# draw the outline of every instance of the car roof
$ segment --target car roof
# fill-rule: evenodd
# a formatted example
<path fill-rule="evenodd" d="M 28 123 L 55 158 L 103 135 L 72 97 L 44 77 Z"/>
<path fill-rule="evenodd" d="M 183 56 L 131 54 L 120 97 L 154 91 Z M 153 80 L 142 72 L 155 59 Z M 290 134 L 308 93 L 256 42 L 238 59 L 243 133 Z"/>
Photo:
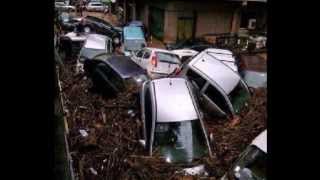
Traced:
<path fill-rule="evenodd" d="M 200 52 L 187 48 L 183 48 L 185 49 L 178 49 L 169 51 L 171 52 L 179 56 L 179 57 L 188 56 L 193 56 L 199 53 Z"/>
<path fill-rule="evenodd" d="M 114 55 L 105 60 L 104 61 L 108 64 L 124 79 L 132 77 L 143 74 L 147 74 L 145 73 L 147 72 L 138 65 L 132 61 L 130 57 L 124 56 Z"/>
<path fill-rule="evenodd" d="M 165 49 L 155 48 L 148 47 L 144 48 L 147 49 L 151 51 L 153 51 L 167 53 L 176 55 L 177 54 L 173 52 Z"/>
<path fill-rule="evenodd" d="M 194 103 L 190 93 L 192 93 L 187 85 L 187 81 L 183 78 L 163 78 L 161 79 L 157 79 L 152 81 L 153 87 L 154 85 L 156 104 L 156 111 L 157 113 L 156 118 L 156 122 L 177 122 L 189 120 L 194 120 L 199 119 L 198 115 L 196 111 Z"/>
<path fill-rule="evenodd" d="M 106 47 L 106 41 L 108 40 L 112 40 L 108 37 L 103 35 L 97 34 L 89 34 L 88 36 L 87 34 L 87 38 L 86 41 L 84 45 L 85 48 L 98 49 L 105 49 Z"/>
<path fill-rule="evenodd" d="M 240 75 L 234 71 L 228 66 L 219 60 L 209 55 L 205 52 L 202 52 L 192 59 L 188 65 L 191 69 L 201 74 L 209 79 L 214 81 L 215 82 L 223 89 L 226 94 L 228 94 L 234 89 L 241 79 Z"/>
<path fill-rule="evenodd" d="M 208 49 L 204 50 L 208 53 L 221 61 L 228 61 L 235 62 L 235 58 L 233 56 L 232 52 L 228 50 L 223 49 L 209 48 Z"/>
<path fill-rule="evenodd" d="M 134 20 L 130 22 L 129 21 L 129 26 L 143 26 L 143 22 L 141 21 Z"/>
<path fill-rule="evenodd" d="M 252 141 L 251 145 L 255 145 L 256 146 L 260 149 L 266 153 L 267 153 L 267 130 L 265 130 L 260 134 Z"/>

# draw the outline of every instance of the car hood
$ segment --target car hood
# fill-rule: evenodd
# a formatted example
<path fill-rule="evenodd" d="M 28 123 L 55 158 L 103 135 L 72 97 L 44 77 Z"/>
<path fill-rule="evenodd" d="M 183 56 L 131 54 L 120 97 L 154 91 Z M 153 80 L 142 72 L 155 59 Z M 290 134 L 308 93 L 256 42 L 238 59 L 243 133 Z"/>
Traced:
<path fill-rule="evenodd" d="M 180 57 L 178 58 L 182 58 L 184 56 L 193 56 L 197 54 L 199 52 L 191 49 L 176 49 L 178 50 L 174 50 L 170 51 L 177 55 Z"/>

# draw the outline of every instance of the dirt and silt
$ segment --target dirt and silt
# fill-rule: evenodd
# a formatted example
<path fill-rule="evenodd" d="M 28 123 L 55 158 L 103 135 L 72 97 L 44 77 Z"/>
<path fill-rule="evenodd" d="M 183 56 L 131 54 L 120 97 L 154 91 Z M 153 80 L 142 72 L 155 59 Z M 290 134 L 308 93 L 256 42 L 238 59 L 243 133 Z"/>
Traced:
<path fill-rule="evenodd" d="M 91 80 L 84 75 L 75 73 L 73 64 L 65 64 L 64 71 L 61 71 L 60 77 L 62 89 L 62 94 L 66 111 L 65 113 L 69 127 L 68 141 L 74 169 L 75 173 L 79 180 L 126 179 L 196 179 L 200 177 L 182 177 L 181 171 L 182 167 L 166 163 L 164 160 L 157 156 L 152 157 L 146 156 L 138 141 L 142 134 L 140 130 L 142 125 L 140 120 L 139 107 L 137 104 L 139 99 L 129 91 L 120 93 L 115 97 L 105 97 L 93 90 Z M 206 117 L 205 122 L 208 134 L 213 133 L 214 146 L 212 146 L 213 158 L 204 158 L 195 164 L 205 164 L 205 168 L 209 174 L 207 179 L 219 179 L 226 171 L 232 163 L 253 139 L 261 132 L 266 129 L 267 119 L 266 107 L 267 93 L 265 89 L 259 89 L 254 92 L 248 106 L 240 113 L 240 123 L 234 126 L 230 126 L 230 121 Z"/>

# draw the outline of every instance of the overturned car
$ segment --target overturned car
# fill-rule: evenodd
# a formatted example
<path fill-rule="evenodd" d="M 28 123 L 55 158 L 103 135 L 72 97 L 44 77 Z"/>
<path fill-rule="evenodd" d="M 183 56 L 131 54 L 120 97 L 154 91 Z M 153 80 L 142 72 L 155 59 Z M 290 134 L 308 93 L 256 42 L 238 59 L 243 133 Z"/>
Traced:
<path fill-rule="evenodd" d="M 195 92 L 199 98 L 201 105 L 209 112 L 211 112 L 215 115 L 220 116 L 235 115 L 239 113 L 242 108 L 246 105 L 250 97 L 250 92 L 246 84 L 241 77 L 232 67 L 234 65 L 229 65 L 227 64 L 215 55 L 213 55 L 207 50 L 200 53 L 193 58 L 189 60 L 183 65 L 181 70 L 177 74 L 179 76 L 183 76 L 189 79 L 193 85 Z"/>

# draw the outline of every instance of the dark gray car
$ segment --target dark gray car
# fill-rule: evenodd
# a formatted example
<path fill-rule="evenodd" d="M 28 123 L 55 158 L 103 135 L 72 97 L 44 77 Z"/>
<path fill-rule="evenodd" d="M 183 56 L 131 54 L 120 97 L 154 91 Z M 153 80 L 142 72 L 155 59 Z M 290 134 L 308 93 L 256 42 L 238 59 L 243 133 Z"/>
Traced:
<path fill-rule="evenodd" d="M 146 71 L 141 68 L 132 61 L 129 57 L 121 56 L 110 56 L 106 54 L 91 60 L 84 60 L 84 69 L 86 73 L 92 80 L 95 86 L 102 90 L 102 91 L 111 92 L 112 94 L 120 92 L 132 87 L 138 91 L 138 89 L 144 81 L 148 80 L 146 73 Z"/>

